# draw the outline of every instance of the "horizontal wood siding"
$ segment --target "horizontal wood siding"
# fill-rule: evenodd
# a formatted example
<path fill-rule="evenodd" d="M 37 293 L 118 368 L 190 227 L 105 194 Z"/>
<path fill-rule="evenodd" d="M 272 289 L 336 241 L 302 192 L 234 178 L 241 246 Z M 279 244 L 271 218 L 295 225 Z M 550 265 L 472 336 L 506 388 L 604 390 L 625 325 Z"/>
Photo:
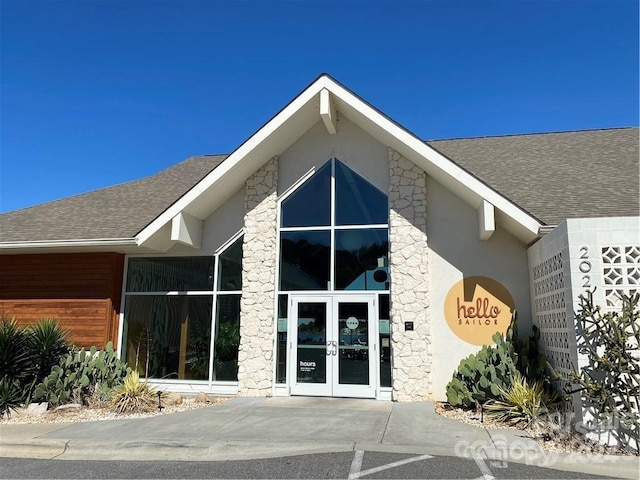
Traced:
<path fill-rule="evenodd" d="M 116 253 L 98 253 L 94 254 L 68 254 L 10 255 L 0 256 L 0 311 L 4 316 L 15 317 L 20 324 L 29 325 L 44 317 L 57 319 L 71 334 L 71 339 L 77 346 L 88 347 L 94 345 L 101 348 L 110 340 L 116 345 L 117 339 L 124 256 Z"/>

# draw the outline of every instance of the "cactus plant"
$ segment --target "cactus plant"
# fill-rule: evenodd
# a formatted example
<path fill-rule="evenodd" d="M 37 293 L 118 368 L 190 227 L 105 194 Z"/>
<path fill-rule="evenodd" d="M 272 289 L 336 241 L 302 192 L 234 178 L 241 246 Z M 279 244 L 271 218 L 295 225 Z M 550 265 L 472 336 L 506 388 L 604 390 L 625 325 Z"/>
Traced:
<path fill-rule="evenodd" d="M 479 352 L 469 356 L 461 361 L 452 379 L 447 386 L 447 400 L 452 405 L 470 408 L 491 398 L 495 398 L 500 394 L 500 390 L 508 389 L 517 371 L 516 365 L 514 361 L 515 355 L 513 344 L 507 341 L 499 332 L 492 336 L 496 346 L 483 346 Z"/>
<path fill-rule="evenodd" d="M 84 349 L 72 351 L 60 359 L 59 364 L 53 367 L 50 374 L 37 386 L 34 392 L 34 399 L 38 401 L 46 401 L 52 406 L 56 406 L 73 401 L 77 403 L 86 403 L 93 394 L 98 384 L 104 388 L 112 388 L 120 384 L 131 370 L 127 365 L 118 358 L 110 341 L 104 350 L 98 351 L 94 345 L 88 352 Z"/>
<path fill-rule="evenodd" d="M 554 391 L 547 369 L 547 358 L 539 351 L 539 341 L 540 333 L 537 327 L 533 326 L 533 335 L 525 338 L 519 338 L 517 324 L 517 316 L 515 311 L 511 323 L 504 335 L 496 333 L 492 338 L 496 346 L 483 346 L 480 351 L 462 360 L 447 387 L 447 399 L 451 405 L 469 408 L 476 406 L 476 404 L 500 398 L 501 392 L 509 391 L 515 378 L 520 374 L 529 382 L 540 382 L 544 387 L 547 398 L 555 398 Z"/>

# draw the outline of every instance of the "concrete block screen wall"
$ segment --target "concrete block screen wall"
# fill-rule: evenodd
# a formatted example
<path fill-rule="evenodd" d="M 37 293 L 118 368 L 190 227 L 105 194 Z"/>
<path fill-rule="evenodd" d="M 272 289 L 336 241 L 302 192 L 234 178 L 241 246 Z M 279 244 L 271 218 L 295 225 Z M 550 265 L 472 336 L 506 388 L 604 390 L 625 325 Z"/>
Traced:
<path fill-rule="evenodd" d="M 529 249 L 530 281 L 534 322 L 541 330 L 541 345 L 550 362 L 559 373 L 564 375 L 589 364 L 587 357 L 578 351 L 574 313 L 579 309 L 580 295 L 592 290 L 594 303 L 606 310 L 619 309 L 621 305 L 621 294 L 628 295 L 640 291 L 640 219 L 636 217 L 616 217 L 609 218 L 570 219 L 564 222 Z M 593 419 L 584 403 L 577 394 L 574 398 L 574 410 L 577 422 L 587 423 Z M 592 434 L 603 442 L 608 443 L 614 440 L 606 431 L 601 434 Z"/>

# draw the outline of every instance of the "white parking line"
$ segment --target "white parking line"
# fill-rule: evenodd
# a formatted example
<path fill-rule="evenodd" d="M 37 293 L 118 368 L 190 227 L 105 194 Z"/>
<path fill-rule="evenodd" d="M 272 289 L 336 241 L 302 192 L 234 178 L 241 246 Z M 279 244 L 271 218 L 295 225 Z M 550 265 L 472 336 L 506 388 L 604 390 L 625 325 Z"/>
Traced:
<path fill-rule="evenodd" d="M 478 455 L 473 455 L 474 460 L 480 470 L 482 474 L 481 480 L 493 480 L 496 478 L 492 474 L 491 470 L 489 468 L 482 457 Z"/>
<path fill-rule="evenodd" d="M 417 457 L 413 457 L 383 465 L 381 466 L 363 471 L 360 470 L 364 453 L 363 451 L 356 451 L 348 479 L 355 479 L 382 471 L 418 461 L 429 459 L 434 457 L 430 455 L 422 455 Z M 491 480 L 493 480 L 492 476 Z"/>

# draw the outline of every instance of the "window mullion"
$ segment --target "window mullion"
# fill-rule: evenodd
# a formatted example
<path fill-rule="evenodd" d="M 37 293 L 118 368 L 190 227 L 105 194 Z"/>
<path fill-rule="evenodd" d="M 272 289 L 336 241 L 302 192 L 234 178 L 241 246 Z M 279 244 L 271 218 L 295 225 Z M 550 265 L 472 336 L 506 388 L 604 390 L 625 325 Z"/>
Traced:
<path fill-rule="evenodd" d="M 215 330 L 217 314 L 217 305 L 218 301 L 217 297 L 219 269 L 219 254 L 214 255 L 213 284 L 213 293 L 211 315 L 210 340 L 209 364 L 208 381 L 211 386 L 213 379 L 214 357 L 215 353 L 214 348 L 216 331 Z"/>
<path fill-rule="evenodd" d="M 330 277 L 330 283 L 327 290 L 333 291 L 335 286 L 335 211 L 336 203 L 335 194 L 336 190 L 335 179 L 335 173 L 336 159 L 334 158 L 330 161 L 332 162 L 331 171 L 331 183 L 330 181 L 331 189 L 330 200 L 331 204 L 330 209 Z"/>

